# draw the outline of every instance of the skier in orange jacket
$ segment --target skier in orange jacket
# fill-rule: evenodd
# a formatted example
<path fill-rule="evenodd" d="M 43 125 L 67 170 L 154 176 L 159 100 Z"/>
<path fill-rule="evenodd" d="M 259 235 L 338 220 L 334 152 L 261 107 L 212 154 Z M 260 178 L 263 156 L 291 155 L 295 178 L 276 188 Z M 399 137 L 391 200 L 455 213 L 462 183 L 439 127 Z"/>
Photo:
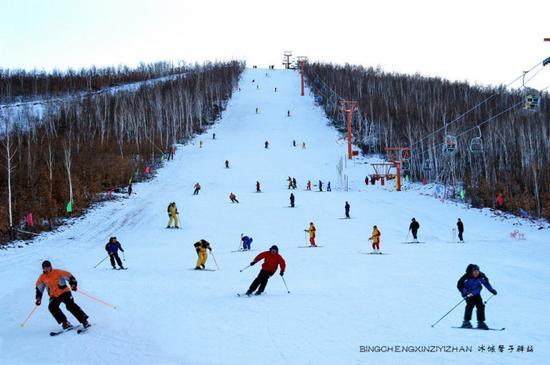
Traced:
<path fill-rule="evenodd" d="M 381 233 L 378 229 L 376 225 L 374 225 L 372 234 L 369 240 L 372 240 L 372 243 L 373 253 L 380 253 L 380 239 Z"/>
<path fill-rule="evenodd" d="M 36 301 L 35 303 L 38 307 L 41 303 L 44 290 L 47 290 L 50 297 L 48 308 L 51 313 L 59 324 L 62 324 L 63 329 L 70 329 L 72 325 L 59 307 L 61 303 L 65 304 L 67 310 L 72 313 L 85 328 L 91 325 L 87 322 L 88 317 L 79 306 L 75 303 L 70 290 L 77 291 L 77 282 L 73 275 L 67 271 L 52 268 L 51 262 L 47 260 L 42 263 L 43 272 L 39 277 L 36 283 Z"/>
<path fill-rule="evenodd" d="M 315 242 L 316 232 L 316 228 L 313 223 L 314 222 L 310 222 L 310 224 L 309 229 L 304 230 L 304 231 L 309 233 L 310 237 L 310 245 L 314 247 L 316 247 L 317 246 Z"/>

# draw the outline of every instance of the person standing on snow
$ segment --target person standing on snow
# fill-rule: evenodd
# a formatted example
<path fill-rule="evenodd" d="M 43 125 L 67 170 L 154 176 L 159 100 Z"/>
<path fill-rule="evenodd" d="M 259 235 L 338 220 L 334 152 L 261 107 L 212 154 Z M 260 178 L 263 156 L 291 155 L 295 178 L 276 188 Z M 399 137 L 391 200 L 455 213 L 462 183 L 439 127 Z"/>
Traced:
<path fill-rule="evenodd" d="M 271 246 L 269 251 L 263 252 L 256 256 L 250 264 L 251 267 L 258 262 L 264 260 L 262 267 L 257 277 L 252 283 L 246 293 L 249 297 L 257 288 L 255 295 L 261 295 L 264 291 L 270 277 L 276 272 L 278 267 L 280 267 L 280 275 L 283 276 L 286 268 L 286 263 L 282 256 L 279 255 L 279 251 L 277 245 Z"/>
<path fill-rule="evenodd" d="M 236 197 L 236 195 L 231 192 L 229 196 L 230 199 L 232 203 L 239 203 L 239 202 Z"/>
<path fill-rule="evenodd" d="M 295 178 L 292 178 L 292 189 L 296 189 L 297 187 L 297 182 Z"/>
<path fill-rule="evenodd" d="M 316 232 L 316 228 L 313 223 L 314 222 L 310 222 L 310 224 L 309 229 L 305 229 L 304 231 L 308 233 L 310 237 L 310 245 L 314 247 L 318 247 L 317 246 L 315 242 Z"/>
<path fill-rule="evenodd" d="M 225 167 L 228 168 L 229 168 L 229 161 L 227 160 L 225 160 Z"/>
<path fill-rule="evenodd" d="M 171 202 L 168 207 L 167 210 L 169 216 L 169 220 L 168 224 L 166 228 L 174 228 L 179 229 L 178 211 L 175 202 Z M 171 225 L 174 224 L 174 226 Z"/>
<path fill-rule="evenodd" d="M 307 190 L 311 190 L 311 182 L 312 181 L 308 180 L 306 187 Z"/>
<path fill-rule="evenodd" d="M 417 232 L 420 227 L 419 223 L 414 219 L 413 217 L 409 227 L 409 232 L 410 230 L 413 236 L 413 240 L 416 242 L 418 242 L 417 236 Z"/>
<path fill-rule="evenodd" d="M 458 235 L 458 239 L 459 237 L 460 242 L 464 242 L 463 239 L 464 226 L 463 223 L 459 217 L 457 223 Z"/>
<path fill-rule="evenodd" d="M 297 141 L 293 140 L 293 147 L 296 147 L 296 142 Z"/>
<path fill-rule="evenodd" d="M 118 265 L 120 269 L 124 269 L 122 262 L 118 254 L 118 250 L 125 252 L 122 248 L 120 243 L 118 242 L 116 237 L 110 237 L 109 242 L 105 245 L 105 249 L 107 252 L 109 256 L 111 264 L 113 269 L 116 269 L 115 260 Z"/>
<path fill-rule="evenodd" d="M 269 145 L 269 142 L 267 141 L 265 141 L 264 145 L 265 149 L 268 149 Z"/>
<path fill-rule="evenodd" d="M 198 256 L 197 263 L 195 269 L 196 270 L 201 270 L 205 269 L 205 264 L 208 258 L 208 254 L 207 250 L 212 251 L 212 249 L 209 242 L 203 239 L 201 239 L 201 240 L 195 243 L 194 246 Z"/>
<path fill-rule="evenodd" d="M 290 195 L 290 205 L 293 209 L 295 206 L 295 198 L 292 192 Z"/>
<path fill-rule="evenodd" d="M 50 312 L 58 323 L 62 325 L 63 329 L 70 329 L 72 325 L 59 307 L 61 303 L 65 304 L 67 310 L 86 328 L 90 326 L 87 320 L 88 318 L 87 314 L 75 303 L 70 290 L 77 291 L 77 282 L 75 278 L 70 272 L 52 268 L 51 262 L 47 260 L 42 263 L 43 272 L 39 277 L 36 283 L 36 299 L 35 303 L 37 306 L 41 305 L 42 296 L 45 289 L 47 290 L 50 297 L 48 308 Z"/>
<path fill-rule="evenodd" d="M 290 117 L 291 115 L 290 110 L 288 110 L 287 113 L 287 117 Z"/>
<path fill-rule="evenodd" d="M 200 184 L 197 182 L 194 186 L 194 190 L 193 195 L 198 195 L 201 188 Z"/>
<path fill-rule="evenodd" d="M 260 182 L 258 181 L 256 181 L 256 192 L 259 193 L 261 192 L 260 186 Z"/>
<path fill-rule="evenodd" d="M 242 232 L 241 234 L 241 241 L 243 246 L 243 250 L 246 251 L 251 249 L 251 243 L 253 242 L 253 238 L 247 236 L 243 236 Z"/>
<path fill-rule="evenodd" d="M 327 185 L 327 192 L 331 192 L 331 185 L 330 180 Z"/>
<path fill-rule="evenodd" d="M 350 205 L 347 200 L 345 204 L 345 215 L 347 219 L 350 219 L 350 213 L 349 215 L 350 209 Z"/>
<path fill-rule="evenodd" d="M 292 178 L 289 176 L 287 180 L 288 184 L 288 188 L 289 190 L 291 189 L 293 185 Z"/>
<path fill-rule="evenodd" d="M 369 240 L 372 240 L 372 243 L 373 253 L 380 253 L 380 239 L 381 233 L 378 229 L 376 225 L 374 225 L 372 234 Z"/>
<path fill-rule="evenodd" d="M 482 298 L 480 294 L 483 286 L 485 286 L 493 295 L 497 295 L 497 291 L 490 285 L 489 280 L 484 273 L 480 272 L 479 266 L 474 264 L 469 264 L 466 269 L 466 273 L 458 280 L 457 285 L 458 290 L 466 301 L 466 306 L 462 328 L 472 328 L 470 321 L 472 316 L 473 308 L 476 307 L 478 324 L 477 328 L 485 330 L 489 329 L 485 322 L 485 306 Z"/>
<path fill-rule="evenodd" d="M 322 189 L 323 184 L 321 180 L 319 180 L 319 192 L 320 192 L 324 191 Z"/>
<path fill-rule="evenodd" d="M 304 141 L 302 144 L 302 149 L 306 149 L 306 144 Z"/>

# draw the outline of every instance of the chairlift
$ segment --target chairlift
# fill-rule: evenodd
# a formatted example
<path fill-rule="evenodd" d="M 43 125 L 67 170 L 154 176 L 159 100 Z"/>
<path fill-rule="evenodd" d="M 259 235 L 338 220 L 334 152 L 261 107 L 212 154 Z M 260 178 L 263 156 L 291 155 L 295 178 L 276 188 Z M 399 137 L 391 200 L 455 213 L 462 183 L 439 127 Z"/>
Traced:
<path fill-rule="evenodd" d="M 478 125 L 477 130 L 478 128 L 478 136 L 471 139 L 469 149 L 470 153 L 475 154 L 480 154 L 484 152 L 483 140 L 482 139 L 481 130 Z"/>
<path fill-rule="evenodd" d="M 523 109 L 530 112 L 536 112 L 540 110 L 540 95 L 538 91 L 534 89 L 528 88 L 526 88 L 524 92 L 524 98 Z"/>
<path fill-rule="evenodd" d="M 427 159 L 423 161 L 422 166 L 422 170 L 426 172 L 432 171 L 431 170 L 431 163 L 430 159 Z"/>
<path fill-rule="evenodd" d="M 452 154 L 456 152 L 458 145 L 458 141 L 456 136 L 452 135 L 446 135 L 445 138 L 444 143 L 442 147 L 444 155 L 445 154 Z"/>

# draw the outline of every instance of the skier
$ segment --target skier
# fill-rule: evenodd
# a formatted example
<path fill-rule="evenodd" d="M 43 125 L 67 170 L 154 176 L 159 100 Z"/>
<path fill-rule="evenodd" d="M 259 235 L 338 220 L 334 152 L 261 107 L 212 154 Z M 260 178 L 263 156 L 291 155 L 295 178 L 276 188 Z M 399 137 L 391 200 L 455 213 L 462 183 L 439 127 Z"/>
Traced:
<path fill-rule="evenodd" d="M 458 233 L 458 237 L 460 241 L 460 242 L 464 242 L 463 239 L 464 226 L 463 223 L 459 217 L 457 223 Z"/>
<path fill-rule="evenodd" d="M 295 178 L 292 178 L 292 188 L 295 189 L 297 188 L 297 183 Z"/>
<path fill-rule="evenodd" d="M 175 202 L 171 202 L 168 206 L 167 211 L 169 216 L 169 220 L 168 224 L 166 228 L 174 228 L 179 229 L 178 212 Z M 174 226 L 171 225 L 174 224 Z"/>
<path fill-rule="evenodd" d="M 480 293 L 482 289 L 482 285 L 486 287 L 493 295 L 497 295 L 497 291 L 490 285 L 489 280 L 484 273 L 480 272 L 479 266 L 474 264 L 469 264 L 466 269 L 466 273 L 458 280 L 457 287 L 463 297 L 466 301 L 466 305 L 463 324 L 462 325 L 463 328 L 472 328 L 470 321 L 472 316 L 472 312 L 475 305 L 477 311 L 478 329 L 489 330 L 488 326 L 485 323 L 485 307 Z"/>
<path fill-rule="evenodd" d="M 203 142 L 204 141 L 200 140 L 199 145 L 200 148 L 202 148 L 203 144 Z"/>
<path fill-rule="evenodd" d="M 227 160 L 225 160 L 225 167 L 228 168 L 229 168 L 229 161 Z"/>
<path fill-rule="evenodd" d="M 194 191 L 193 195 L 198 195 L 201 188 L 200 184 L 197 182 L 194 186 Z"/>
<path fill-rule="evenodd" d="M 350 214 L 349 216 L 350 209 L 350 205 L 347 200 L 345 204 L 345 215 L 347 219 L 350 219 Z"/>
<path fill-rule="evenodd" d="M 304 141 L 302 144 L 302 149 L 306 149 L 306 144 Z"/>
<path fill-rule="evenodd" d="M 312 181 L 308 180 L 306 187 L 307 190 L 311 190 L 311 182 Z"/>
<path fill-rule="evenodd" d="M 247 236 L 243 236 L 242 232 L 241 235 L 241 240 L 243 247 L 243 249 L 244 251 L 252 249 L 251 248 L 251 244 L 253 240 L 253 238 Z"/>
<path fill-rule="evenodd" d="M 256 181 L 256 192 L 259 193 L 261 192 L 260 186 L 260 182 L 258 181 Z"/>
<path fill-rule="evenodd" d="M 236 197 L 236 195 L 231 192 L 229 196 L 230 199 L 232 203 L 239 203 L 239 202 Z"/>
<path fill-rule="evenodd" d="M 256 278 L 252 283 L 246 293 L 249 296 L 258 288 L 255 295 L 261 295 L 265 289 L 269 278 L 276 272 L 278 267 L 280 267 L 280 275 L 283 276 L 286 268 L 286 263 L 282 256 L 279 255 L 277 245 L 271 246 L 269 251 L 265 251 L 256 256 L 249 266 L 255 265 L 258 261 L 263 260 L 262 268 Z"/>
<path fill-rule="evenodd" d="M 267 148 L 268 150 L 269 142 L 268 141 L 265 141 L 264 145 L 266 150 Z"/>
<path fill-rule="evenodd" d="M 293 185 L 293 181 L 291 177 L 289 176 L 287 180 L 288 184 L 288 188 L 289 190 L 291 189 Z"/>
<path fill-rule="evenodd" d="M 331 192 L 331 185 L 330 180 L 327 185 L 327 192 Z"/>
<path fill-rule="evenodd" d="M 118 250 L 125 252 L 122 248 L 120 243 L 118 242 L 116 237 L 110 237 L 109 242 L 105 245 L 105 249 L 107 252 L 109 256 L 111 264 L 114 270 L 115 268 L 116 270 L 115 260 L 118 265 L 120 269 L 125 269 L 122 264 L 122 262 L 118 254 Z"/>
<path fill-rule="evenodd" d="M 319 180 L 319 192 L 320 192 L 324 191 L 322 189 L 323 184 L 321 180 Z"/>
<path fill-rule="evenodd" d="M 131 182 L 128 186 L 128 196 L 131 196 L 132 192 L 132 184 Z"/>
<path fill-rule="evenodd" d="M 296 142 L 297 141 L 293 140 L 293 147 L 296 147 Z"/>
<path fill-rule="evenodd" d="M 295 198 L 292 192 L 290 195 L 290 205 L 293 209 L 295 206 Z"/>
<path fill-rule="evenodd" d="M 274 90 L 274 92 L 277 92 L 277 87 L 275 87 Z"/>
<path fill-rule="evenodd" d="M 317 247 L 316 242 L 315 244 L 316 228 L 313 223 L 314 222 L 310 222 L 310 224 L 309 229 L 306 229 L 304 230 L 306 233 L 307 231 L 310 236 L 310 246 L 315 247 Z"/>
<path fill-rule="evenodd" d="M 198 256 L 197 263 L 195 269 L 196 270 L 200 270 L 205 269 L 205 264 L 208 258 L 208 254 L 207 250 L 212 251 L 212 249 L 209 242 L 203 239 L 201 239 L 201 240 L 195 243 L 194 246 Z"/>
<path fill-rule="evenodd" d="M 213 140 L 217 139 L 216 138 L 216 133 L 213 133 Z"/>
<path fill-rule="evenodd" d="M 75 278 L 70 272 L 52 268 L 51 262 L 47 260 L 42 263 L 43 274 L 40 275 L 36 283 L 36 306 L 41 305 L 42 296 L 45 289 L 47 289 L 50 299 L 48 307 L 49 310 L 57 322 L 62 325 L 63 329 L 70 329 L 72 325 L 59 307 L 61 303 L 65 304 L 67 310 L 86 328 L 91 325 L 87 322 L 88 317 L 84 311 L 75 303 L 70 290 L 77 291 L 77 282 Z M 69 284 L 70 288 L 66 285 Z"/>
<path fill-rule="evenodd" d="M 409 227 L 409 231 L 412 233 L 414 242 L 418 242 L 417 236 L 417 232 L 420 227 L 419 223 L 414 219 L 413 217 Z"/>
<path fill-rule="evenodd" d="M 378 229 L 376 225 L 374 225 L 372 234 L 369 240 L 372 240 L 372 243 L 373 253 L 380 253 L 380 239 L 381 233 Z"/>
<path fill-rule="evenodd" d="M 287 117 L 290 117 L 290 110 L 288 110 L 287 113 Z"/>

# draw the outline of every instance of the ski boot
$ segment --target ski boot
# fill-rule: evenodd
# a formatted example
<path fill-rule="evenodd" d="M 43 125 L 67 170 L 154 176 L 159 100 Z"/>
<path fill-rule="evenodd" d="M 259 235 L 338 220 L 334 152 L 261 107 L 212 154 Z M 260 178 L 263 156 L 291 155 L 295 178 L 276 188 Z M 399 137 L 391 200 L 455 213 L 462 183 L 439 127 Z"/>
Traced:
<path fill-rule="evenodd" d="M 82 323 L 83 328 L 87 328 L 91 326 L 91 325 L 87 320 L 83 320 L 85 321 Z"/>
<path fill-rule="evenodd" d="M 203 271 L 205 269 L 205 265 L 203 264 L 200 265 L 200 266 Z"/>
<path fill-rule="evenodd" d="M 64 330 L 71 329 L 69 328 L 73 327 L 71 323 L 67 320 L 66 320 L 62 323 L 62 327 Z"/>
<path fill-rule="evenodd" d="M 473 328 L 469 320 L 464 320 L 462 326 L 460 327 L 465 328 Z"/>
<path fill-rule="evenodd" d="M 194 271 L 195 270 L 202 270 L 201 267 L 197 267 L 199 266 L 195 267 Z"/>
<path fill-rule="evenodd" d="M 481 330 L 488 330 L 489 328 L 484 321 L 478 321 L 478 323 L 477 328 Z"/>
<path fill-rule="evenodd" d="M 250 291 L 248 291 L 244 294 L 250 297 L 252 294 L 252 292 Z"/>
<path fill-rule="evenodd" d="M 262 294 L 262 292 L 256 292 L 255 295 L 258 296 Z"/>

